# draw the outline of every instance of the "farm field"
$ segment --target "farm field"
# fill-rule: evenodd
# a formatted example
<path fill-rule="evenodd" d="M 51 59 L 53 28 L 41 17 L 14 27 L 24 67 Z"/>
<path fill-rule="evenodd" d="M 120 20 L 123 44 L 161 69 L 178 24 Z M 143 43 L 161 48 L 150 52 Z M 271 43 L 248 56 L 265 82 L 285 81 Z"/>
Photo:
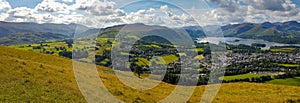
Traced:
<path fill-rule="evenodd" d="M 229 76 L 225 76 L 224 75 L 223 80 L 230 81 L 228 80 L 242 79 L 250 78 L 248 79 L 255 78 L 263 76 L 267 76 L 267 74 L 256 74 L 248 73 L 246 74 L 237 75 Z"/>
<path fill-rule="evenodd" d="M 280 64 L 281 66 L 288 67 L 299 67 L 300 65 L 296 64 Z"/>
<path fill-rule="evenodd" d="M 159 64 L 169 64 L 169 63 L 177 61 L 179 58 L 177 56 L 173 55 L 168 55 L 166 56 L 162 56 L 161 59 L 163 60 L 159 60 L 158 63 Z"/>
<path fill-rule="evenodd" d="M 300 77 L 295 77 L 293 78 L 279 79 L 274 80 L 270 81 L 269 81 L 266 83 L 273 84 L 285 85 L 294 86 L 300 86 Z"/>
<path fill-rule="evenodd" d="M 273 49 L 269 49 L 273 52 L 283 52 L 287 53 L 291 52 L 297 48 L 275 48 Z"/>
<path fill-rule="evenodd" d="M 73 48 L 72 45 L 67 45 L 69 44 L 65 41 L 48 41 L 50 42 L 35 44 L 24 44 L 9 46 L 10 47 L 18 49 L 36 52 L 38 53 L 51 54 L 58 56 L 71 57 L 71 54 L 67 55 L 64 55 L 64 53 L 71 53 Z M 99 46 L 95 52 L 97 56 L 98 55 L 103 56 L 105 53 L 106 52 L 111 50 L 111 41 L 115 40 L 111 38 L 97 38 L 97 43 L 102 46 L 100 48 Z M 179 58 L 177 56 L 173 55 L 164 55 L 166 56 L 161 56 L 161 58 L 158 58 L 157 63 L 160 64 L 168 64 L 172 62 L 177 61 Z M 150 61 L 145 58 L 138 58 L 138 65 L 141 66 L 148 66 L 150 65 L 149 62 Z M 150 44 L 148 45 L 140 45 L 138 46 L 153 48 L 151 47 L 158 48 L 162 48 L 158 45 L 154 44 Z M 99 62 L 100 65 L 106 65 L 110 60 L 111 59 L 107 58 Z M 128 55 L 135 56 L 134 54 L 130 54 L 121 52 L 122 55 Z M 81 47 L 79 48 L 83 48 L 85 47 Z M 202 49 L 200 48 L 199 48 L 197 49 Z"/>
<path fill-rule="evenodd" d="M 10 47 L 24 50 L 32 51 L 40 53 L 44 53 L 51 54 L 59 56 L 59 53 L 63 51 L 70 51 L 68 52 L 72 51 L 72 47 L 67 44 L 66 42 L 60 41 L 50 41 L 52 42 L 48 41 L 50 42 L 35 44 L 23 44 L 10 46 Z"/>

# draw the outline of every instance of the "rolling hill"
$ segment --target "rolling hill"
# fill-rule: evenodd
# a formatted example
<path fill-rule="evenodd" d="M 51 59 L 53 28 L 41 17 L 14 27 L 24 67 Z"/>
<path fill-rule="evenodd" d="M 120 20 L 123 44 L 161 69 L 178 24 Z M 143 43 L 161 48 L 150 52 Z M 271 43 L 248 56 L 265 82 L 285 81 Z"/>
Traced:
<path fill-rule="evenodd" d="M 0 38 L 0 44 L 3 45 L 11 45 L 24 44 L 41 43 L 39 42 L 53 41 L 64 40 L 72 37 L 66 35 L 53 33 L 47 32 L 30 33 L 25 33 L 21 32 L 19 33 L 18 33 L 6 36 L 7 37 Z"/>
<path fill-rule="evenodd" d="M 51 55 L 42 54 L 0 46 L 0 98 L 0 102 L 85 102 L 85 100 L 81 94 L 77 86 L 72 66 L 72 60 L 69 59 Z M 300 86 L 290 86 L 267 84 L 245 83 L 229 83 L 227 84 L 223 84 L 218 94 L 213 102 L 218 103 L 222 102 L 223 103 L 229 102 L 234 103 L 246 102 L 250 103 L 257 102 L 268 102 L 272 103 L 281 102 L 300 102 Z M 153 89 L 141 91 L 128 87 L 125 84 L 121 83 L 112 70 L 109 68 L 97 66 L 98 67 L 99 75 L 102 79 L 103 83 L 114 96 L 126 102 L 147 102 L 154 103 L 168 96 L 176 86 L 165 83 L 161 83 Z M 200 101 L 205 86 L 198 86 L 189 101 L 193 103 Z M 86 66 L 91 64 L 82 64 Z M 184 95 L 184 91 L 183 93 L 180 95 Z"/>

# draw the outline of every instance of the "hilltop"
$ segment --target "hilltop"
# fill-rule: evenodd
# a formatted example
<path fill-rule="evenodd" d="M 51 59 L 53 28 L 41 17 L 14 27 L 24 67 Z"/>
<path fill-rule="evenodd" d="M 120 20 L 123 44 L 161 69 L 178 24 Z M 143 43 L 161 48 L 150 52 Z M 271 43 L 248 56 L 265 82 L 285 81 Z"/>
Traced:
<path fill-rule="evenodd" d="M 78 88 L 74 77 L 72 65 L 72 61 L 69 59 L 56 56 L 37 53 L 0 46 L 0 88 L 1 86 L 0 95 L 0 101 L 3 102 L 76 102 L 85 102 L 85 101 Z M 300 101 L 300 87 L 296 86 L 288 86 L 268 84 L 244 83 L 229 83 L 227 84 L 223 84 L 221 90 L 213 102 L 285 102 Z M 126 102 L 156 102 L 168 96 L 176 86 L 165 83 L 162 83 L 153 89 L 144 91 L 140 91 L 127 87 L 122 83 L 118 79 L 110 68 L 97 66 L 98 68 L 100 77 L 111 93 L 112 93 L 118 98 Z M 205 86 L 198 86 L 195 91 L 189 102 L 195 102 L 200 100 Z"/>

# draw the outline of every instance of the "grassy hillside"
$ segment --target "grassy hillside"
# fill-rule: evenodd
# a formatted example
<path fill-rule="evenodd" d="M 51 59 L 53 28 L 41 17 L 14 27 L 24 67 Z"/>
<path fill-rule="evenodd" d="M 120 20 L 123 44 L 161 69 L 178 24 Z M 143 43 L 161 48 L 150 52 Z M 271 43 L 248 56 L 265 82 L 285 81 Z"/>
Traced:
<path fill-rule="evenodd" d="M 0 47 L 0 102 L 77 102 L 85 102 L 85 101 L 78 88 L 73 74 L 72 61 L 68 59 L 56 56 L 36 53 L 27 51 L 4 47 Z M 229 102 L 234 103 L 247 102 L 251 103 L 256 102 L 272 102 L 270 103 L 283 102 L 300 101 L 300 87 L 296 86 L 290 86 L 267 84 L 245 83 L 230 83 L 226 84 L 223 84 L 219 93 L 214 100 L 215 103 L 221 103 Z M 176 86 L 165 83 L 162 83 L 156 87 L 150 90 L 140 91 L 131 88 L 120 82 L 111 69 L 103 67 L 99 67 L 99 74 L 102 80 L 112 94 L 113 94 L 118 98 L 126 102 L 149 102 L 153 103 L 165 98 L 173 91 Z M 188 102 L 198 102 L 201 98 L 205 86 L 197 86 L 195 92 Z"/>
<path fill-rule="evenodd" d="M 35 102 L 39 102 L 43 101 L 48 102 L 61 102 L 65 101 L 70 102 L 83 102 L 85 101 L 78 88 L 75 81 L 72 69 L 71 61 L 67 59 L 55 56 L 41 54 L 19 50 L 17 50 L 5 47 L 0 47 L 0 102 L 26 102 L 30 101 Z"/>

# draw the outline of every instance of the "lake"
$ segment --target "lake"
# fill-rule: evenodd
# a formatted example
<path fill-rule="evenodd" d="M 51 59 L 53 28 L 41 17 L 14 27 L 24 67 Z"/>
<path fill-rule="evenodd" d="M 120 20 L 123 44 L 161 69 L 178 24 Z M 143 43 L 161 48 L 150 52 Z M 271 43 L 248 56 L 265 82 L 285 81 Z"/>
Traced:
<path fill-rule="evenodd" d="M 296 46 L 300 47 L 300 44 L 285 44 L 273 42 L 271 42 L 259 39 L 245 39 L 234 37 L 206 37 L 204 38 L 197 38 L 197 43 L 208 43 L 219 44 L 220 42 L 224 42 L 225 40 L 225 43 L 233 45 L 238 45 L 242 44 L 246 45 L 250 45 L 255 43 L 264 44 L 267 46 L 263 48 L 266 49 L 268 49 L 273 46 Z"/>

